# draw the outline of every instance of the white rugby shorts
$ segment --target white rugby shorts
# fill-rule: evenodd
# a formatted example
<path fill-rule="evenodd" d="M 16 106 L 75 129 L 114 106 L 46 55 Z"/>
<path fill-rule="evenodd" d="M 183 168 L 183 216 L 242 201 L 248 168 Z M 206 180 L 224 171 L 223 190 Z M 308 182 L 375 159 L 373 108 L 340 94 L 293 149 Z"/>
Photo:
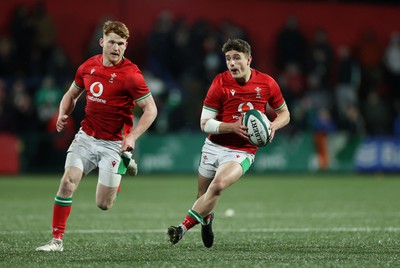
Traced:
<path fill-rule="evenodd" d="M 121 180 L 121 176 L 119 172 L 120 165 L 122 160 L 120 155 L 121 141 L 110 141 L 98 139 L 88 135 L 80 128 L 71 144 L 67 152 L 65 167 L 73 166 L 79 168 L 86 175 L 96 168 L 99 167 L 99 175 L 98 179 L 101 184 L 110 187 L 118 187 Z"/>
<path fill-rule="evenodd" d="M 221 146 L 212 142 L 208 138 L 207 137 L 203 146 L 198 170 L 199 174 L 206 178 L 213 179 L 218 168 L 221 164 L 232 161 L 240 164 L 243 170 L 242 174 L 244 174 L 250 167 L 254 161 L 255 155 L 247 152 L 236 150 Z"/>

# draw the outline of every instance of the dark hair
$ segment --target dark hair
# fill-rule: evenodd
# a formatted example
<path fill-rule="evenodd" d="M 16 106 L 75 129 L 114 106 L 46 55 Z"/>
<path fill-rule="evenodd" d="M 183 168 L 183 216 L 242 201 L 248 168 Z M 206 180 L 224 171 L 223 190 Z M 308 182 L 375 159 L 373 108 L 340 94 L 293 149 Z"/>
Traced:
<path fill-rule="evenodd" d="M 225 43 L 222 48 L 222 51 L 224 54 L 230 51 L 234 50 L 245 54 L 249 56 L 251 56 L 251 47 L 248 42 L 245 41 L 241 39 L 228 39 Z"/>
<path fill-rule="evenodd" d="M 126 25 L 123 23 L 119 21 L 111 21 L 109 20 L 105 22 L 103 28 L 103 33 L 104 35 L 108 35 L 110 33 L 114 33 L 125 39 L 128 39 L 129 37 L 129 31 Z"/>

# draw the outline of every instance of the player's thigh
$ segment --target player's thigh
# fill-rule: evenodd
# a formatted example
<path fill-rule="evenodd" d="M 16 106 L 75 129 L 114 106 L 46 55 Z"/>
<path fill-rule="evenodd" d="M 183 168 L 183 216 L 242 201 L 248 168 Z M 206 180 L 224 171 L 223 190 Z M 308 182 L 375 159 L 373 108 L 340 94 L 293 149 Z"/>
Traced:
<path fill-rule="evenodd" d="M 103 209 L 107 209 L 111 207 L 115 199 L 117 193 L 118 187 L 111 187 L 104 185 L 99 182 L 97 185 L 96 194 L 96 202 L 97 206 Z"/>
<path fill-rule="evenodd" d="M 121 181 L 121 175 L 103 169 L 99 169 L 99 174 L 97 187 L 96 194 L 96 205 L 102 209 L 107 209 L 111 207 L 115 199 L 117 191 Z"/>
<path fill-rule="evenodd" d="M 233 161 L 229 161 L 231 162 L 226 162 L 220 165 L 218 169 L 217 170 L 215 177 L 211 184 L 215 184 L 218 188 L 218 189 L 223 190 L 233 184 L 240 179 L 243 174 L 243 169 L 241 164 L 237 162 Z"/>

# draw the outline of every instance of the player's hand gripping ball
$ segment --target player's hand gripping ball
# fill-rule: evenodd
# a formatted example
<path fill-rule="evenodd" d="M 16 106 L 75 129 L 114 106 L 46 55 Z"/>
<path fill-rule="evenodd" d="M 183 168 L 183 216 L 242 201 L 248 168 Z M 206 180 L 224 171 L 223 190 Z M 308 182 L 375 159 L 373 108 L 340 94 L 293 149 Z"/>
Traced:
<path fill-rule="evenodd" d="M 243 120 L 243 125 L 247 127 L 247 131 L 249 135 L 249 139 L 251 144 L 261 147 L 265 146 L 268 144 L 271 132 L 270 127 L 270 122 L 265 114 L 258 110 L 252 109 L 245 113 Z"/>

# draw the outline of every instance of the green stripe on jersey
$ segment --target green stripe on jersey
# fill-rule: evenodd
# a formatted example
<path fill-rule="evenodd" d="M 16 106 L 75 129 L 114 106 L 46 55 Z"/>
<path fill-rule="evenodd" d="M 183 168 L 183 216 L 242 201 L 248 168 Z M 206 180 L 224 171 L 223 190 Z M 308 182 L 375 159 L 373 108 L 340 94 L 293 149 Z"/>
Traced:
<path fill-rule="evenodd" d="M 73 84 L 77 89 L 81 90 L 85 89 L 80 87 L 75 83 L 75 82 L 74 80 L 73 83 Z"/>
<path fill-rule="evenodd" d="M 218 110 L 215 109 L 207 106 L 203 106 L 204 109 L 218 113 Z"/>
<path fill-rule="evenodd" d="M 137 102 L 146 98 L 151 95 L 151 92 L 135 100 Z"/>
<path fill-rule="evenodd" d="M 277 111 L 283 108 L 286 104 L 285 101 L 282 105 L 275 109 L 273 110 Z"/>
<path fill-rule="evenodd" d="M 54 205 L 55 204 L 62 206 L 71 206 L 72 204 L 72 197 L 70 198 L 65 198 L 57 196 L 56 196 L 54 201 Z"/>

